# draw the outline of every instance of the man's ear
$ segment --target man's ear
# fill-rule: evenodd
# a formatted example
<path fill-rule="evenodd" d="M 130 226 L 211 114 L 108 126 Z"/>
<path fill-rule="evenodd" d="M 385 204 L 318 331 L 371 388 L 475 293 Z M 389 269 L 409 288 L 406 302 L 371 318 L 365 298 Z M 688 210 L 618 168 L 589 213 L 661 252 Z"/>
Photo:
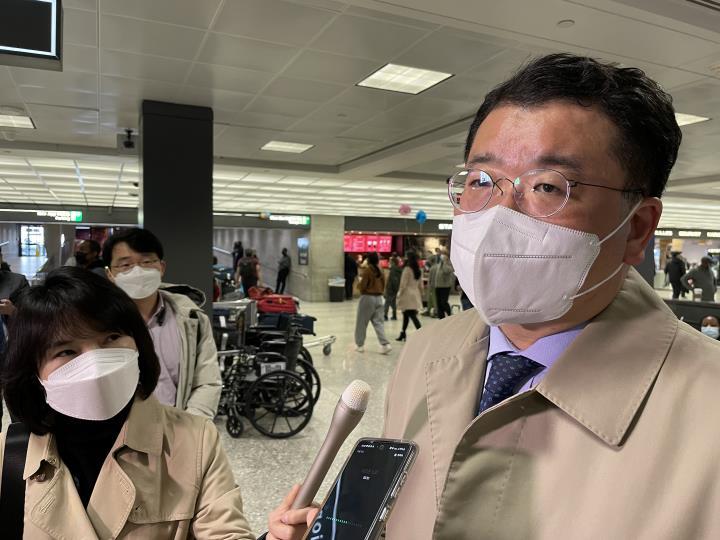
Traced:
<path fill-rule="evenodd" d="M 161 262 L 160 260 L 161 272 L 161 278 L 163 278 L 165 274 L 166 270 L 166 263 L 163 259 Z"/>
<path fill-rule="evenodd" d="M 110 269 L 109 266 L 106 266 L 105 269 L 106 277 L 113 283 L 115 283 L 115 278 Z"/>
<path fill-rule="evenodd" d="M 661 200 L 655 197 L 649 197 L 644 200 L 635 211 L 633 216 L 630 220 L 631 229 L 628 237 L 623 261 L 627 264 L 634 266 L 640 264 L 644 259 L 646 246 L 655 232 L 661 216 L 663 207 Z"/>

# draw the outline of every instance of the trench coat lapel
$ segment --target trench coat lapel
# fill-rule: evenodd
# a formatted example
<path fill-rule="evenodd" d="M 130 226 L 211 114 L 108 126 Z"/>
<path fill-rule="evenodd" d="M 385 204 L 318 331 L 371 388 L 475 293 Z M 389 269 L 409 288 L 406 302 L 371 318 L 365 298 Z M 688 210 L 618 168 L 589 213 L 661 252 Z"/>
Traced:
<path fill-rule="evenodd" d="M 468 335 L 468 340 L 460 346 L 456 354 L 436 359 L 426 360 L 425 367 L 427 414 L 430 432 L 434 471 L 435 500 L 439 502 L 445 483 L 445 476 L 452 458 L 454 449 L 462 434 L 473 419 L 478 406 L 480 393 L 484 381 L 488 343 L 488 328 L 477 319 Z"/>

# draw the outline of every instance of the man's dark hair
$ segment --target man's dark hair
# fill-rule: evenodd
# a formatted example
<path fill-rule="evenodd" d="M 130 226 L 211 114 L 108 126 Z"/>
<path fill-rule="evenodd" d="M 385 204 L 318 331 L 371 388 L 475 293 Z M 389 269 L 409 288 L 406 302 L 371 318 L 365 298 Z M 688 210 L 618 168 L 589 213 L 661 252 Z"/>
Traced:
<path fill-rule="evenodd" d="M 96 240 L 91 239 L 87 239 L 83 241 L 89 246 L 89 250 L 92 252 L 97 254 L 99 257 L 102 249 L 100 245 Z"/>
<path fill-rule="evenodd" d="M 134 302 L 120 289 L 105 278 L 85 269 L 74 267 L 63 267 L 49 273 L 44 283 L 21 290 L 15 301 L 17 310 L 10 320 L 7 349 L 0 378 L 6 403 L 13 416 L 26 424 L 33 433 L 40 435 L 53 431 L 55 413 L 46 402 L 45 391 L 38 379 L 40 365 L 51 347 L 56 341 L 81 338 L 93 332 L 114 332 L 134 338 L 139 354 L 139 378 L 138 393 L 143 400 L 150 396 L 156 386 L 160 372 L 160 365 L 147 327 Z"/>
<path fill-rule="evenodd" d="M 615 142 L 613 150 L 620 164 L 627 172 L 626 190 L 641 189 L 644 196 L 661 197 L 671 170 L 676 160 L 682 135 L 675 119 L 671 96 L 641 70 L 636 68 L 623 68 L 601 63 L 591 58 L 567 54 L 551 54 L 534 60 L 522 68 L 512 77 L 488 93 L 471 126 L 466 142 L 465 157 L 467 162 L 478 128 L 491 111 L 503 105 L 512 105 L 531 108 L 552 102 L 565 101 L 588 107 L 596 107 L 608 117 L 618 130 L 619 136 Z"/>
<path fill-rule="evenodd" d="M 157 255 L 160 260 L 164 259 L 164 251 L 161 243 L 157 237 L 147 229 L 133 228 L 112 235 L 106 240 L 103 247 L 103 259 L 109 266 L 112 261 L 112 253 L 115 246 L 120 243 L 124 242 L 134 251 L 140 253 L 153 253 Z"/>

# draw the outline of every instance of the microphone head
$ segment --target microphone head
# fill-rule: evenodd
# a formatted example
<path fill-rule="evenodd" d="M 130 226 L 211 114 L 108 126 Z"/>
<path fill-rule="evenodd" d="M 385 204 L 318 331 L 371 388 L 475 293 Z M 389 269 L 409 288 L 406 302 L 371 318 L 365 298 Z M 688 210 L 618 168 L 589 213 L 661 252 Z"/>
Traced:
<path fill-rule="evenodd" d="M 345 389 L 341 397 L 341 401 L 350 409 L 361 412 L 365 412 L 369 400 L 371 389 L 369 385 L 365 381 L 359 380 L 355 380 Z"/>

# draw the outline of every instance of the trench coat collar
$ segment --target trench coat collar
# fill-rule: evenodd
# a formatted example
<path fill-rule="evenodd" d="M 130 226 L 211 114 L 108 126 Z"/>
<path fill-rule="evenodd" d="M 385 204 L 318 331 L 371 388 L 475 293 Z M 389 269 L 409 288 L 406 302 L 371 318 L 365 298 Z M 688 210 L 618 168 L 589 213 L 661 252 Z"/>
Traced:
<path fill-rule="evenodd" d="M 161 455 L 163 440 L 163 425 L 161 417 L 161 406 L 155 397 L 151 395 L 146 400 L 136 396 L 127 419 L 114 446 L 111 451 L 113 453 L 125 446 L 137 451 L 157 456 Z"/>
<path fill-rule="evenodd" d="M 679 325 L 677 318 L 658 295 L 644 280 L 636 270 L 631 269 L 619 293 L 607 308 L 588 323 L 586 327 L 555 363 L 546 376 L 535 389 L 608 445 L 618 447 L 623 444 L 668 354 Z"/>

